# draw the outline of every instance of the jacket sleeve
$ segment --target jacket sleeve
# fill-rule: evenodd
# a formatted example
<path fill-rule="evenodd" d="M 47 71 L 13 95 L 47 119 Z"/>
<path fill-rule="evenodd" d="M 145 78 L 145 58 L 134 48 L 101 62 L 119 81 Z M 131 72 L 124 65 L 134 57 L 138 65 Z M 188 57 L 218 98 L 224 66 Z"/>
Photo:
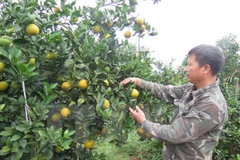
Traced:
<path fill-rule="evenodd" d="M 207 105 L 203 106 L 202 107 L 201 111 L 196 109 L 192 111 L 179 113 L 181 114 L 169 125 L 164 125 L 157 123 L 150 122 L 149 120 L 145 120 L 142 125 L 143 129 L 151 134 L 155 137 L 164 141 L 174 144 L 178 144 L 188 142 L 196 139 L 218 125 L 222 120 L 222 114 L 216 105 L 212 104 Z"/>
<path fill-rule="evenodd" d="M 156 83 L 143 80 L 141 80 L 140 85 L 140 87 L 144 89 L 151 90 L 151 91 L 155 97 L 156 97 L 169 103 L 173 103 L 174 99 L 181 99 L 181 98 L 183 94 L 184 88 L 185 90 L 186 85 L 178 86 L 167 85 L 159 84 Z"/>

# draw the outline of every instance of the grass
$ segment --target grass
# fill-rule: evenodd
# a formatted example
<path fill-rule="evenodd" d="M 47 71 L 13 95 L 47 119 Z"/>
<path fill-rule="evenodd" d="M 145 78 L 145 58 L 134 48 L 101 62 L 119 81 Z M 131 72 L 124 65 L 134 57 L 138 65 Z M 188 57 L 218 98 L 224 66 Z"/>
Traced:
<path fill-rule="evenodd" d="M 102 153 L 103 158 L 97 158 L 95 159 L 108 160 L 150 160 L 148 159 L 155 160 L 161 160 L 161 154 L 162 146 L 161 142 L 155 139 L 147 140 L 140 140 L 139 136 L 137 135 L 136 130 L 131 131 L 129 134 L 128 141 L 127 139 L 126 143 L 118 146 L 116 142 L 104 142 L 98 143 L 93 151 L 96 154 L 101 155 Z"/>

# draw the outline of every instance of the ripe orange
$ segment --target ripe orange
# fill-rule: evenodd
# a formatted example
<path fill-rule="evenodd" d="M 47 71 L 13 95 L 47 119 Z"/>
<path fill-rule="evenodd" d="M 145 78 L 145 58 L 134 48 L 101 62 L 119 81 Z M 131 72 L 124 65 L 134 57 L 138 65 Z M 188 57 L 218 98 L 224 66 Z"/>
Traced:
<path fill-rule="evenodd" d="M 142 104 L 141 104 L 138 106 L 142 109 L 144 109 L 144 105 Z"/>
<path fill-rule="evenodd" d="M 60 119 L 60 114 L 58 113 L 54 113 L 51 117 L 52 121 L 54 122 L 58 122 Z"/>
<path fill-rule="evenodd" d="M 85 79 L 81 79 L 78 83 L 78 87 L 82 89 L 86 89 L 88 86 L 88 81 Z"/>
<path fill-rule="evenodd" d="M 108 38 L 111 36 L 108 32 L 107 34 L 103 37 L 107 39 Z"/>
<path fill-rule="evenodd" d="M 36 59 L 34 58 L 30 58 L 29 63 L 32 67 L 33 65 L 34 67 Z"/>
<path fill-rule="evenodd" d="M 65 91 L 67 91 L 71 89 L 72 87 L 72 83 L 70 81 L 66 81 L 62 83 L 61 88 Z"/>
<path fill-rule="evenodd" d="M 103 30 L 97 25 L 93 27 L 94 32 L 97 33 L 99 33 Z"/>
<path fill-rule="evenodd" d="M 71 22 L 74 23 L 78 22 L 79 19 L 77 18 L 79 17 L 75 17 L 71 19 Z"/>
<path fill-rule="evenodd" d="M 102 127 L 101 134 L 102 135 L 106 135 L 108 131 L 108 128 L 104 127 L 103 129 Z"/>
<path fill-rule="evenodd" d="M 29 24 L 26 29 L 26 32 L 30 35 L 38 35 L 39 33 L 39 29 L 37 25 L 33 24 Z"/>
<path fill-rule="evenodd" d="M 10 87 L 14 89 L 15 90 L 19 89 L 20 87 L 20 85 L 16 82 L 11 82 Z"/>
<path fill-rule="evenodd" d="M 112 21 L 108 21 L 110 22 L 107 24 L 109 28 L 112 27 L 113 23 Z"/>
<path fill-rule="evenodd" d="M 144 138 L 145 136 L 145 130 L 144 132 L 143 128 L 139 128 L 141 127 L 137 128 L 137 133 L 140 137 Z"/>
<path fill-rule="evenodd" d="M 72 114 L 71 113 L 70 109 L 66 107 L 65 107 L 63 108 L 62 108 L 60 112 L 61 116 L 65 118 L 69 116 L 68 115 Z"/>
<path fill-rule="evenodd" d="M 103 110 L 104 109 L 106 109 L 110 108 L 110 104 L 109 100 L 105 99 L 102 105 Z"/>
<path fill-rule="evenodd" d="M 131 94 L 132 99 L 133 98 L 137 98 L 139 95 L 139 91 L 136 89 L 132 89 Z"/>
<path fill-rule="evenodd" d="M 54 9 L 54 13 L 57 14 L 61 12 L 61 11 L 60 7 L 55 7 Z"/>
<path fill-rule="evenodd" d="M 0 84 L 0 91 L 5 91 L 8 87 L 8 83 L 5 81 L 1 81 Z"/>
<path fill-rule="evenodd" d="M 47 53 L 47 54 L 45 58 L 48 59 L 52 59 L 56 58 L 56 55 L 54 53 L 51 52 Z"/>
<path fill-rule="evenodd" d="M 141 25 L 140 30 L 143 31 L 146 29 L 145 25 Z"/>
<path fill-rule="evenodd" d="M 107 79 L 105 80 L 104 81 L 107 87 L 108 85 L 109 87 L 109 81 Z"/>
<path fill-rule="evenodd" d="M 87 149 L 92 149 L 94 145 L 95 141 L 93 140 L 88 140 L 84 142 L 84 147 Z"/>
<path fill-rule="evenodd" d="M 5 65 L 3 62 L 0 62 L 0 73 L 3 72 Z"/>
<path fill-rule="evenodd" d="M 103 69 L 105 69 L 105 71 L 109 73 L 111 69 L 109 68 L 111 67 L 107 66 Z"/>
<path fill-rule="evenodd" d="M 125 31 L 124 34 L 125 39 L 126 38 L 130 38 L 131 36 L 131 32 L 129 31 Z"/>
<path fill-rule="evenodd" d="M 57 77 L 56 79 L 58 82 L 62 82 L 63 80 L 61 76 Z"/>
<path fill-rule="evenodd" d="M 62 151 L 60 147 L 58 146 L 55 147 L 55 152 L 58 153 L 60 153 Z"/>
<path fill-rule="evenodd" d="M 142 26 L 144 24 L 144 20 L 141 18 L 136 18 L 135 22 L 139 25 Z"/>
<path fill-rule="evenodd" d="M 145 133 L 145 137 L 149 139 L 153 138 L 152 137 L 152 135 L 150 133 L 146 132 Z"/>

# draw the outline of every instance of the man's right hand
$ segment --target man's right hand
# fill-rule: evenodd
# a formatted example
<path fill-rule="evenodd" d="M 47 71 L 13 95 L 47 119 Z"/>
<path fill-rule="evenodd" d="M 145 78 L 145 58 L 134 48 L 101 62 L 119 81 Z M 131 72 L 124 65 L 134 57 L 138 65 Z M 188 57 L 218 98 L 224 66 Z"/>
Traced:
<path fill-rule="evenodd" d="M 124 86 L 125 85 L 129 83 L 133 83 L 137 86 L 140 86 L 140 78 L 134 77 L 131 77 L 127 78 L 120 82 L 120 84 Z"/>

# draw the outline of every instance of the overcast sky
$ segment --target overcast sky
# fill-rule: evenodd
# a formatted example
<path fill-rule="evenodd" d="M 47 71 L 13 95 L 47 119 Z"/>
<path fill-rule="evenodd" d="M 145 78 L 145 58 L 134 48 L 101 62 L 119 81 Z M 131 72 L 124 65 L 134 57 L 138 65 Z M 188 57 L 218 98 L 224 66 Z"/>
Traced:
<path fill-rule="evenodd" d="M 137 11 L 142 17 L 146 19 L 146 21 L 157 29 L 159 34 L 156 37 L 146 36 L 142 40 L 142 44 L 149 48 L 151 50 L 156 51 L 151 55 L 162 61 L 168 63 L 172 58 L 176 59 L 175 61 L 175 65 L 180 65 L 185 56 L 190 49 L 195 46 L 202 43 L 215 45 L 216 41 L 227 35 L 231 33 L 237 36 L 239 43 L 240 31 L 240 10 L 239 8 L 240 4 L 240 0 L 163 0 L 159 3 L 154 5 L 151 1 L 138 0 L 139 4 L 137 10 Z"/>
<path fill-rule="evenodd" d="M 169 63 L 173 57 L 175 60 L 174 65 L 180 65 L 189 50 L 199 44 L 210 44 L 215 45 L 217 40 L 231 33 L 238 37 L 238 43 L 240 40 L 240 8 L 239 10 L 240 0 L 164 0 L 154 5 L 152 0 L 138 0 L 138 3 L 136 13 L 152 26 L 156 28 L 159 34 L 156 36 L 145 36 L 141 41 L 141 45 L 143 45 L 151 51 L 153 51 L 152 56 L 159 60 L 163 61 L 165 63 Z M 94 5 L 95 0 L 80 0 L 78 3 Z M 137 36 L 129 39 L 132 43 L 137 43 Z"/>

